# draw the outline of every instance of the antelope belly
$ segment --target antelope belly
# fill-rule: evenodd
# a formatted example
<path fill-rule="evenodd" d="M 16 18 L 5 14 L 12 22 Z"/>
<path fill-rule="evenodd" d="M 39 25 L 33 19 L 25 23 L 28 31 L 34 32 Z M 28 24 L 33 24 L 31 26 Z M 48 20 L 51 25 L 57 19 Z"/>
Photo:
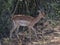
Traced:
<path fill-rule="evenodd" d="M 18 22 L 20 26 L 27 26 L 31 23 L 29 21 L 21 20 L 20 21 L 16 21 Z"/>

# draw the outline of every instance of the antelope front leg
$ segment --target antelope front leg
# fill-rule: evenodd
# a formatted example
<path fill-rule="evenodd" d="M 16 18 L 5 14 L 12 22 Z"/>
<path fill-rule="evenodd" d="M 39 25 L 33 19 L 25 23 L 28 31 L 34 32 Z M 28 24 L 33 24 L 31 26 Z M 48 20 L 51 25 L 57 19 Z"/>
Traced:
<path fill-rule="evenodd" d="M 30 27 L 34 32 L 37 39 L 38 41 L 37 32 L 36 34 L 36 29 L 32 27 Z"/>
<path fill-rule="evenodd" d="M 29 28 L 28 32 L 29 31 L 30 43 L 31 41 L 31 28 L 29 26 L 28 30 Z"/>

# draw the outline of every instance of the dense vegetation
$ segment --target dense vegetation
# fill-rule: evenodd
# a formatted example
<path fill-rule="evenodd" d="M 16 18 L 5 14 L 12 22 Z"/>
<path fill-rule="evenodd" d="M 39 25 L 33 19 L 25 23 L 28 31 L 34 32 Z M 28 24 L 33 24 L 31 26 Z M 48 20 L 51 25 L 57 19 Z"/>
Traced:
<path fill-rule="evenodd" d="M 13 16 L 14 14 L 25 14 L 25 15 L 30 15 L 34 17 L 36 17 L 38 13 L 38 12 L 36 11 L 41 10 L 41 11 L 44 11 L 46 13 L 46 16 L 45 16 L 46 17 L 45 20 L 49 19 L 48 20 L 55 20 L 53 21 L 53 25 L 56 25 L 56 21 L 59 21 L 60 20 L 60 0 L 0 0 L 0 38 L 2 38 L 2 37 L 8 37 L 9 36 L 9 32 L 12 27 L 11 16 Z M 17 4 L 17 7 L 16 10 L 15 10 L 16 4 Z M 18 3 L 18 4 L 17 3 Z M 15 11 L 15 12 L 14 12 Z M 55 21 L 55 22 L 54 22 Z"/>

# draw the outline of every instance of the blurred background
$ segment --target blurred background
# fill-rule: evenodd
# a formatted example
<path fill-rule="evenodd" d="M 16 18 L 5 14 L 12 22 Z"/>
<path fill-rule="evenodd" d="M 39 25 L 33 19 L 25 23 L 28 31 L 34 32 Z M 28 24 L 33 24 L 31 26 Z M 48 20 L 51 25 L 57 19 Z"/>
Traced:
<path fill-rule="evenodd" d="M 60 0 L 0 0 L 0 39 L 5 38 L 5 37 L 9 37 L 9 34 L 12 27 L 12 20 L 11 20 L 11 16 L 15 15 L 15 14 L 29 15 L 33 17 L 37 17 L 38 16 L 38 12 L 36 11 L 40 10 L 45 12 L 45 18 L 43 20 L 40 20 L 40 22 L 38 22 L 38 24 L 35 25 L 42 25 L 42 27 L 45 33 L 44 34 L 46 34 L 46 35 L 54 31 L 51 31 L 51 28 L 52 28 L 52 30 L 53 30 L 53 28 L 55 28 L 56 26 L 60 25 Z M 47 22 L 48 25 L 49 25 L 48 27 L 45 26 L 45 27 L 42 25 L 42 22 L 43 24 L 46 22 Z M 46 29 L 50 31 L 46 31 Z M 38 28 L 40 28 L 39 26 Z M 51 26 L 49 27 L 49 26 Z M 50 27 L 52 27 L 50 28 Z M 15 12 L 14 11 L 15 11 Z M 49 23 L 49 24 L 48 23 Z M 21 30 L 21 29 L 20 29 Z"/>

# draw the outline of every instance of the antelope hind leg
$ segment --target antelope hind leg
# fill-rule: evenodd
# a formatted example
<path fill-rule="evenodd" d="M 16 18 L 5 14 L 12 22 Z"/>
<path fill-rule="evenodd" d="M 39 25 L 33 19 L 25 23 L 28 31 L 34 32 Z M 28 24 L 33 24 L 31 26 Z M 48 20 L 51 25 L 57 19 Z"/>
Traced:
<path fill-rule="evenodd" d="M 12 34 L 15 30 L 17 27 L 18 26 L 14 26 L 10 32 L 10 38 L 12 38 Z"/>

